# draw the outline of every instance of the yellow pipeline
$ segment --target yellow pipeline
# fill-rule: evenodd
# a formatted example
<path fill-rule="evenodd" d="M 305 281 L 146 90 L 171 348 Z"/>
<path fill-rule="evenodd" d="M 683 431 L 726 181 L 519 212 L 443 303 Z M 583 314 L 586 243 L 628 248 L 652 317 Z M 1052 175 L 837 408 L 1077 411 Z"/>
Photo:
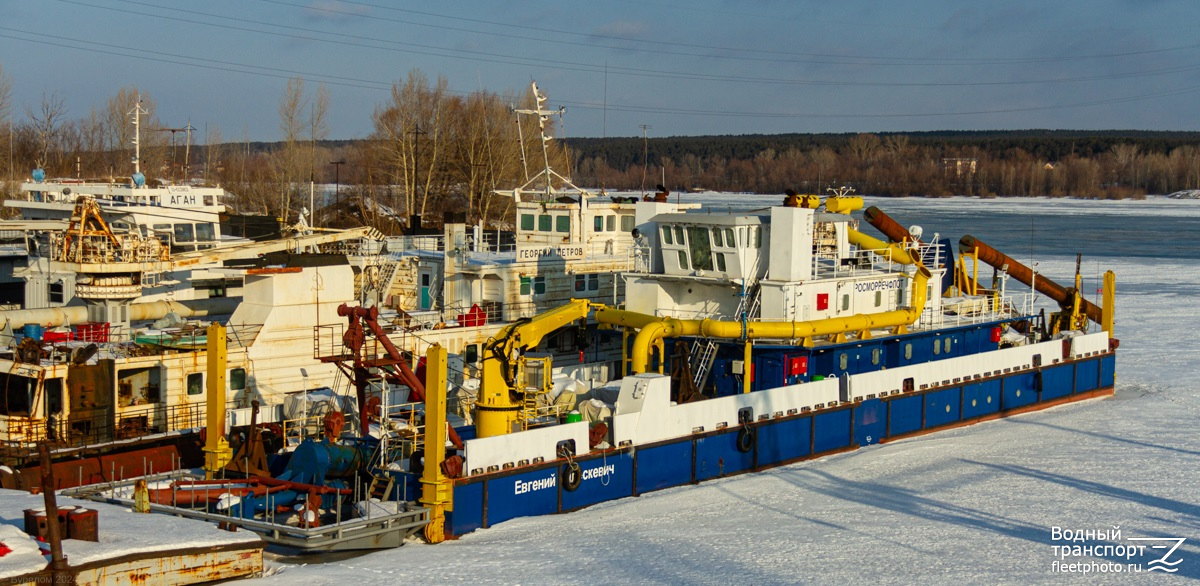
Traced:
<path fill-rule="evenodd" d="M 895 243 L 889 243 L 872 237 L 854 229 L 848 229 L 848 241 L 861 249 L 870 250 L 876 254 L 891 261 L 907 265 L 916 264 L 916 260 L 908 250 Z"/>
<path fill-rule="evenodd" d="M 927 299 L 927 284 L 932 274 L 905 250 L 860 234 L 858 246 L 904 264 L 917 264 L 917 271 L 913 278 L 910 307 L 874 314 L 856 314 L 851 316 L 799 322 L 752 322 L 706 320 L 680 320 L 672 318 L 661 318 L 622 310 L 606 309 L 597 310 L 595 316 L 598 322 L 640 329 L 634 340 L 632 354 L 632 373 L 637 374 L 647 372 L 652 348 L 664 338 L 682 336 L 700 336 L 728 339 L 799 339 L 881 328 L 908 326 L 915 322 L 923 312 Z"/>

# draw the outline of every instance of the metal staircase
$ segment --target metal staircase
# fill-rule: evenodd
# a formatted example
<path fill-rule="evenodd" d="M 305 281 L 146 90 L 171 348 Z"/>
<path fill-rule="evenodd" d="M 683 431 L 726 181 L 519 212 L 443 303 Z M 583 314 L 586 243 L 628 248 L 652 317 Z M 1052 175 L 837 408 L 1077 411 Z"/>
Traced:
<path fill-rule="evenodd" d="M 695 387 L 702 391 L 709 375 L 717 353 L 717 344 L 714 339 L 698 339 L 692 344 L 690 357 L 696 362 L 692 365 Z M 755 318 L 758 314 L 761 303 L 761 290 L 757 283 L 752 286 L 748 295 L 742 296 L 734 313 L 735 317 L 740 320 L 744 315 L 747 320 Z"/>

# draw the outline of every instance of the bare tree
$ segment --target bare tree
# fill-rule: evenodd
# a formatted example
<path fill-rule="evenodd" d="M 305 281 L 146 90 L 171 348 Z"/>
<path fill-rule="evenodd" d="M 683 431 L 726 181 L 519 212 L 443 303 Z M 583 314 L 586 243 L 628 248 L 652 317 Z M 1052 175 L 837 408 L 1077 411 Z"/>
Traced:
<path fill-rule="evenodd" d="M 49 168 L 55 172 L 62 173 L 61 153 L 52 151 L 52 146 L 56 146 L 62 130 L 63 119 L 66 115 L 66 107 L 63 99 L 55 92 L 47 95 L 43 92 L 41 104 L 37 109 L 26 106 L 25 112 L 34 128 L 37 137 L 38 151 L 38 159 L 41 165 Z M 54 160 L 50 159 L 54 154 Z"/>
<path fill-rule="evenodd" d="M 6 197 L 9 189 L 8 182 L 15 181 L 15 173 L 13 165 L 14 151 L 13 147 L 15 134 L 12 121 L 10 117 L 12 108 L 11 95 L 12 81 L 4 72 L 2 64 L 0 64 L 0 128 L 5 135 L 0 143 L 0 152 L 7 164 L 8 170 L 6 186 L 4 193 Z"/>
<path fill-rule="evenodd" d="M 300 78 L 293 78 L 288 80 L 287 86 L 282 96 L 278 108 L 279 118 L 279 127 L 283 144 L 282 149 L 272 157 L 279 197 L 276 207 L 277 213 L 290 220 L 292 206 L 296 189 L 301 178 L 302 160 L 299 142 L 302 138 L 306 125 L 302 117 L 307 105 L 304 95 L 304 80 Z"/>

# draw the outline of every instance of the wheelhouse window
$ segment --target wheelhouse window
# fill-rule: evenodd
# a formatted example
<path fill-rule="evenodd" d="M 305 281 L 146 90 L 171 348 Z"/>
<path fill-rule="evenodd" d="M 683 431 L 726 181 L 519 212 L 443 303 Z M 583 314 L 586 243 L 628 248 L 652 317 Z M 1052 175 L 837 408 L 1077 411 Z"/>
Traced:
<path fill-rule="evenodd" d="M 214 224 L 210 223 L 200 223 L 195 225 L 196 233 L 196 240 L 200 241 L 209 242 L 216 240 L 215 234 Z"/>
<path fill-rule="evenodd" d="M 603 216 L 597 215 L 593 217 L 593 228 L 594 232 L 602 232 L 604 228 L 604 221 Z"/>
<path fill-rule="evenodd" d="M 621 231 L 626 232 L 631 232 L 634 227 L 634 216 L 624 215 L 620 218 Z"/>
<path fill-rule="evenodd" d="M 543 232 L 550 232 L 552 228 L 552 216 L 545 214 L 538 216 L 538 231 Z"/>
<path fill-rule="evenodd" d="M 174 235 L 176 242 L 195 242 L 195 232 L 193 224 L 182 223 L 174 225 Z"/>
<path fill-rule="evenodd" d="M 692 267 L 698 270 L 713 270 L 713 263 L 709 232 L 708 228 L 702 227 L 687 227 L 687 234 Z"/>
<path fill-rule="evenodd" d="M 520 226 L 522 230 L 530 231 L 534 230 L 535 226 L 535 216 L 532 214 L 521 214 Z"/>
<path fill-rule="evenodd" d="M 664 244 L 670 245 L 674 245 L 672 234 L 672 230 L 671 226 L 662 226 L 662 233 Z"/>
<path fill-rule="evenodd" d="M 555 232 L 568 233 L 570 232 L 570 216 L 565 215 L 555 216 Z"/>

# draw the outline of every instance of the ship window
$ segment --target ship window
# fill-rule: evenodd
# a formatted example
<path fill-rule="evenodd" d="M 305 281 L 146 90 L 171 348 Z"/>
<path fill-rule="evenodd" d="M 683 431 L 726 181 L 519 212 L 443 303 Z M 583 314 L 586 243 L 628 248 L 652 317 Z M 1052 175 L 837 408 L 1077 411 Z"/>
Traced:
<path fill-rule="evenodd" d="M 199 395 L 204 392 L 203 377 L 203 373 L 192 373 L 187 375 L 186 382 L 187 395 Z"/>
<path fill-rule="evenodd" d="M 912 343 L 906 343 L 904 346 L 904 359 L 908 360 L 912 359 Z"/>
<path fill-rule="evenodd" d="M 687 254 L 685 250 L 678 250 L 678 257 L 680 269 L 686 270 L 689 268 Z"/>
<path fill-rule="evenodd" d="M 165 244 L 170 244 L 170 235 L 173 227 L 169 224 L 154 224 L 152 227 L 156 237 Z"/>
<path fill-rule="evenodd" d="M 606 231 L 616 231 L 616 220 L 615 216 L 611 215 L 606 215 Z"/>
<path fill-rule="evenodd" d="M 470 344 L 465 347 L 463 355 L 464 361 L 468 364 L 476 364 L 478 361 L 478 344 Z"/>
<path fill-rule="evenodd" d="M 848 354 L 842 351 L 839 355 L 839 366 L 840 370 L 844 371 L 848 369 Z"/>
<path fill-rule="evenodd" d="M 538 231 L 545 232 L 551 231 L 552 225 L 552 216 L 543 214 L 538 216 Z"/>
<path fill-rule="evenodd" d="M 533 214 L 521 214 L 521 229 L 530 231 L 534 230 L 535 226 L 535 218 Z"/>
<path fill-rule="evenodd" d="M 713 270 L 713 262 L 708 229 L 701 227 L 688 227 L 688 240 L 693 268 L 699 270 Z"/>
<path fill-rule="evenodd" d="M 556 216 L 556 225 L 555 227 L 557 232 L 570 233 L 570 217 L 566 215 L 562 215 L 560 216 Z"/>
<path fill-rule="evenodd" d="M 941 351 L 941 345 L 940 340 L 935 338 L 933 342 L 933 355 L 940 355 Z"/>
<path fill-rule="evenodd" d="M 621 230 L 624 232 L 631 232 L 634 227 L 634 217 L 629 215 L 623 215 L 620 219 Z"/>
<path fill-rule="evenodd" d="M 733 229 L 729 228 L 724 229 L 726 246 L 731 247 L 736 247 L 736 243 Z"/>
<path fill-rule="evenodd" d="M 725 255 L 720 253 L 715 253 L 716 264 L 717 270 L 723 272 L 727 270 Z"/>
<path fill-rule="evenodd" d="M 875 307 L 880 307 L 882 303 L 882 291 L 876 291 L 875 294 L 875 301 L 874 303 Z"/>
<path fill-rule="evenodd" d="M 664 243 L 668 245 L 673 245 L 672 231 L 670 226 L 663 226 L 662 231 Z"/>
<path fill-rule="evenodd" d="M 1042 366 L 1042 354 L 1035 354 L 1032 358 L 1032 364 L 1034 367 L 1038 367 Z"/>
<path fill-rule="evenodd" d="M 743 247 L 747 245 L 746 234 L 746 228 L 738 228 L 738 240 Z"/>
<path fill-rule="evenodd" d="M 0 414 L 12 416 L 29 416 L 33 400 L 36 381 L 32 378 L 6 374 L 2 374 L 4 389 L 3 393 L 4 403 L 0 408 Z"/>
<path fill-rule="evenodd" d="M 531 278 L 527 277 L 520 277 L 520 294 L 525 296 L 530 295 L 531 291 Z"/>
<path fill-rule="evenodd" d="M 536 295 L 544 295 L 546 292 L 546 282 L 544 276 L 538 276 L 533 279 L 533 293 Z"/>
<path fill-rule="evenodd" d="M 593 228 L 595 232 L 603 232 L 603 218 L 600 214 L 593 217 Z"/>
<path fill-rule="evenodd" d="M 234 368 L 229 370 L 229 386 L 230 390 L 238 391 L 246 389 L 246 372 L 244 368 Z"/>
<path fill-rule="evenodd" d="M 174 230 L 175 240 L 178 242 L 191 242 L 195 241 L 195 237 L 194 226 L 191 224 L 182 223 L 174 225 Z"/>
<path fill-rule="evenodd" d="M 52 303 L 62 303 L 65 301 L 64 288 L 64 284 L 60 281 L 58 282 L 53 282 L 48 284 L 48 301 Z"/>
<path fill-rule="evenodd" d="M 715 247 L 719 247 L 724 246 L 722 230 L 716 227 L 712 232 L 713 239 L 712 240 L 712 245 Z"/>
<path fill-rule="evenodd" d="M 878 365 L 880 362 L 880 358 L 881 352 L 879 348 L 873 348 L 871 352 L 871 361 L 872 365 Z"/>
<path fill-rule="evenodd" d="M 208 195 L 207 196 L 203 196 L 203 201 L 205 206 L 210 206 L 214 205 L 214 196 Z"/>
<path fill-rule="evenodd" d="M 61 413 L 63 408 L 62 379 L 54 378 L 49 378 L 44 380 L 43 385 L 43 389 L 45 393 L 44 410 L 47 417 L 54 414 Z"/>
<path fill-rule="evenodd" d="M 848 311 L 850 304 L 850 298 L 849 294 L 843 294 L 842 298 L 841 311 Z"/>
<path fill-rule="evenodd" d="M 214 224 L 210 223 L 200 223 L 195 225 L 196 233 L 196 239 L 199 241 L 211 241 L 215 240 L 215 235 Z"/>
<path fill-rule="evenodd" d="M 951 349 L 952 338 L 947 337 L 943 341 L 943 352 L 949 354 Z"/>
<path fill-rule="evenodd" d="M 585 291 L 586 287 L 586 275 L 582 274 L 577 274 L 575 277 L 575 284 L 574 289 L 576 292 L 580 292 Z"/>
<path fill-rule="evenodd" d="M 684 232 L 681 226 L 676 225 L 674 228 L 675 241 L 681 245 L 685 244 Z"/>

